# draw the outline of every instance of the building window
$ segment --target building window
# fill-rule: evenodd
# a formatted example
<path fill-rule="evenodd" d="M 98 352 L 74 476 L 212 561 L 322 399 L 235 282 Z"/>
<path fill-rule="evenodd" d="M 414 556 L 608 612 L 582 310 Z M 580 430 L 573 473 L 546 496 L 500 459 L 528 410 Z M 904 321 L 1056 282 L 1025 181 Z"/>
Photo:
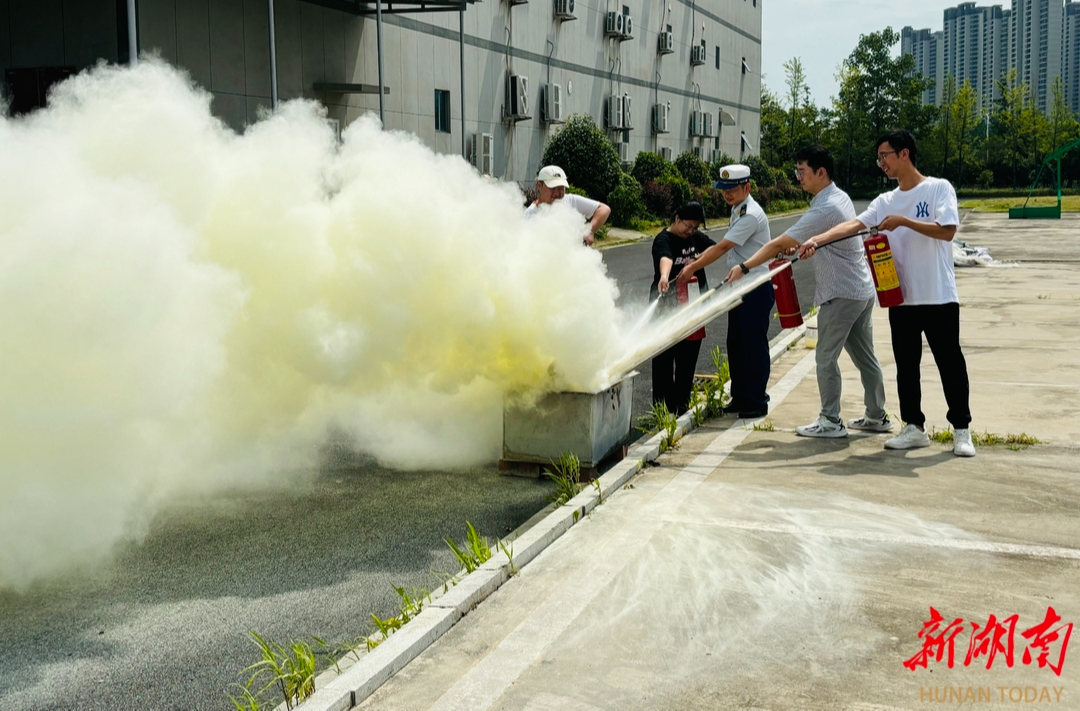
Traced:
<path fill-rule="evenodd" d="M 437 132 L 451 133 L 451 124 L 450 91 L 436 89 L 434 94 L 435 100 L 435 128 Z"/>
<path fill-rule="evenodd" d="M 721 61 L 720 56 L 720 48 L 718 44 L 715 49 L 715 65 L 716 69 L 720 69 L 720 65 Z"/>

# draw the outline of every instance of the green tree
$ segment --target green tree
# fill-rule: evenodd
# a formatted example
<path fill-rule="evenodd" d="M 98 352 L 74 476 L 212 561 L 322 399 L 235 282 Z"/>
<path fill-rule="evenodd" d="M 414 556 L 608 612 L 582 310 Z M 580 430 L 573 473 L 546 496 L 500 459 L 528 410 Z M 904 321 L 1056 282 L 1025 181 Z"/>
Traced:
<path fill-rule="evenodd" d="M 900 35 L 888 26 L 884 30 L 861 36 L 855 49 L 843 63 L 851 71 L 849 81 L 857 86 L 857 91 L 848 91 L 849 111 L 857 117 L 864 139 L 861 146 L 868 154 L 865 160 L 851 160 L 849 181 L 852 186 L 867 188 L 883 187 L 883 176 L 869 158 L 876 146 L 869 146 L 884 132 L 897 128 L 905 128 L 911 131 L 920 142 L 926 140 L 933 125 L 933 112 L 925 110 L 921 101 L 922 94 L 933 85 L 933 81 L 915 72 L 914 56 L 905 54 L 892 57 L 892 47 L 900 41 Z"/>
<path fill-rule="evenodd" d="M 825 113 L 830 128 L 825 132 L 825 143 L 833 154 L 837 169 L 837 182 L 848 190 L 852 190 L 855 174 L 861 170 L 860 164 L 867 160 L 872 149 L 868 135 L 866 114 L 862 109 L 862 68 L 842 62 L 838 69 L 836 76 L 839 86 L 838 94 L 832 99 L 832 108 Z"/>
<path fill-rule="evenodd" d="M 1000 96 L 993 115 L 999 146 L 998 157 L 1003 169 L 1009 172 L 1014 190 L 1031 178 L 1037 145 L 1040 115 L 1036 108 L 1030 86 L 1025 82 L 1018 82 L 1015 67 L 997 82 Z"/>
<path fill-rule="evenodd" d="M 565 170 L 570 183 L 585 190 L 590 198 L 603 201 L 618 184 L 621 173 L 619 158 L 614 146 L 603 130 L 598 127 L 591 116 L 575 114 L 570 116 L 546 146 L 542 159 L 542 165 L 558 165 Z"/>
<path fill-rule="evenodd" d="M 955 132 L 955 144 L 957 148 L 958 166 L 956 177 L 956 186 L 961 186 L 964 181 L 965 154 L 970 162 L 977 139 L 976 127 L 980 124 L 978 109 L 978 96 L 969 81 L 965 79 L 964 83 L 957 92 L 950 108 L 950 116 L 952 125 Z"/>
<path fill-rule="evenodd" d="M 776 96 L 770 92 L 763 81 L 761 87 L 761 110 L 760 119 L 761 123 L 760 144 L 760 156 L 771 165 L 779 165 L 783 162 L 781 155 L 787 144 L 787 115 Z"/>

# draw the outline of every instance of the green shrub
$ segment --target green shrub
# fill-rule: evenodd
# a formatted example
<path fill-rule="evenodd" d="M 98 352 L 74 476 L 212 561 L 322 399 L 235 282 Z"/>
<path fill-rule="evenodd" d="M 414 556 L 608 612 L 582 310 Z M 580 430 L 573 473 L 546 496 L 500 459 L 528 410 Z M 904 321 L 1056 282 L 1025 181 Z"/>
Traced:
<path fill-rule="evenodd" d="M 737 163 L 738 161 L 725 153 L 721 153 L 718 159 L 709 164 L 710 179 L 714 182 L 720 179 L 720 171 L 725 166 Z"/>
<path fill-rule="evenodd" d="M 678 156 L 674 162 L 677 169 L 683 178 L 687 180 L 691 186 L 700 186 L 711 185 L 709 174 L 709 166 L 691 151 L 686 151 Z"/>
<path fill-rule="evenodd" d="M 557 165 L 563 168 L 572 184 L 584 190 L 588 197 L 602 201 L 617 187 L 621 170 L 617 152 L 607 135 L 595 122 L 591 116 L 576 114 L 569 117 L 564 125 L 555 134 L 546 147 L 542 159 L 542 165 Z"/>
<path fill-rule="evenodd" d="M 633 177 L 642 185 L 666 175 L 678 177 L 679 173 L 674 164 L 655 153 L 645 152 L 639 152 L 636 157 L 631 170 Z"/>
<path fill-rule="evenodd" d="M 581 196 L 588 197 L 587 193 L 584 189 L 571 185 L 566 188 L 566 194 L 572 194 Z"/>
<path fill-rule="evenodd" d="M 632 227 L 634 222 L 646 214 L 646 206 L 641 196 L 641 186 L 633 176 L 623 173 L 620 177 L 619 185 L 608 195 L 607 203 L 612 210 L 611 223 L 618 227 Z"/>
<path fill-rule="evenodd" d="M 712 219 L 716 219 L 725 218 L 730 216 L 730 208 L 726 203 L 720 190 L 709 187 L 702 187 L 700 188 L 692 188 L 693 198 L 704 206 L 707 218 Z"/>
<path fill-rule="evenodd" d="M 750 155 L 743 162 L 750 170 L 752 180 L 756 183 L 758 187 L 772 187 L 776 181 L 773 171 L 758 155 Z"/>
<path fill-rule="evenodd" d="M 689 182 L 684 178 L 680 176 L 665 175 L 658 178 L 656 182 L 660 185 L 666 186 L 671 189 L 673 201 L 673 207 L 677 208 L 686 202 L 690 201 L 692 197 L 692 191 Z"/>
<path fill-rule="evenodd" d="M 650 180 L 643 185 L 640 194 L 649 214 L 663 220 L 670 220 L 674 211 L 674 198 L 670 186 L 661 184 L 654 180 Z"/>

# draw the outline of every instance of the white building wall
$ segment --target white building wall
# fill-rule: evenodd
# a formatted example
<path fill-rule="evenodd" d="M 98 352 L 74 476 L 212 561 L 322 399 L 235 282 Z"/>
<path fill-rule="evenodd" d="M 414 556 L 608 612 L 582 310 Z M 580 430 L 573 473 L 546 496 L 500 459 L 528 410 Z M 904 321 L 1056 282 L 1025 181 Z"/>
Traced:
<path fill-rule="evenodd" d="M 736 0 L 705 4 L 682 0 L 576 0 L 577 21 L 559 22 L 554 17 L 552 0 L 535 0 L 512 7 L 504 0 L 486 0 L 470 6 L 465 14 L 465 134 L 490 133 L 494 138 L 494 174 L 523 182 L 534 177 L 545 145 L 557 127 L 540 121 L 540 85 L 550 80 L 564 85 L 565 114 L 588 113 L 603 125 L 603 100 L 613 92 L 630 94 L 634 108 L 634 127 L 629 133 L 629 160 L 639 151 L 671 148 L 673 155 L 699 146 L 707 160 L 714 147 L 740 158 L 743 132 L 756 153 L 760 134 L 761 0 Z M 190 73 L 194 80 L 213 94 L 213 111 L 238 130 L 270 106 L 269 20 L 266 0 L 137 0 L 140 51 L 154 52 Z M 462 121 L 457 12 L 396 15 L 384 14 L 383 35 L 387 129 L 413 132 L 440 153 L 461 153 Z M 378 96 L 315 91 L 318 83 L 378 84 L 375 17 L 359 16 L 300 0 L 275 0 L 275 26 L 279 99 L 302 97 L 320 100 L 342 125 L 378 108 Z M 0 67 L 73 66 L 79 70 L 99 60 L 119 61 L 126 47 L 117 27 L 123 5 L 115 0 L 0 0 Z M 531 119 L 511 124 L 502 118 L 506 78 L 510 70 L 528 77 L 533 110 Z M 633 39 L 621 43 L 604 37 L 605 12 L 628 6 L 635 23 Z M 689 114 L 695 108 L 711 113 L 720 140 L 689 137 Z M 451 133 L 435 132 L 434 90 L 449 90 L 451 97 Z M 658 100 L 670 104 L 670 133 L 657 136 L 651 130 L 651 107 Z M 657 55 L 658 33 L 671 24 L 675 38 L 675 54 Z M 706 64 L 690 67 L 690 46 L 705 37 Z M 721 126 L 720 109 L 734 117 L 736 126 Z"/>

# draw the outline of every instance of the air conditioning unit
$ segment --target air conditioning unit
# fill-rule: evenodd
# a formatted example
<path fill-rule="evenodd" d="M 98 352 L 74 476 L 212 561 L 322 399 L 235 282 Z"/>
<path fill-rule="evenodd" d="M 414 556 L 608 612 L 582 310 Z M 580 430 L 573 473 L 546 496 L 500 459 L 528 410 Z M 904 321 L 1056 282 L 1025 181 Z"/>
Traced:
<path fill-rule="evenodd" d="M 554 13 L 556 18 L 562 21 L 576 20 L 575 9 L 575 0 L 554 0 Z"/>
<path fill-rule="evenodd" d="M 702 135 L 705 137 L 711 137 L 714 135 L 713 130 L 713 114 L 710 112 L 702 112 L 703 124 L 703 130 Z"/>
<path fill-rule="evenodd" d="M 605 35 L 611 37 L 620 38 L 624 35 L 625 21 L 625 15 L 618 12 L 610 11 L 606 13 L 605 28 Z"/>
<path fill-rule="evenodd" d="M 629 144 L 627 143 L 619 142 L 614 144 L 617 151 L 620 163 L 624 164 L 629 162 Z"/>
<path fill-rule="evenodd" d="M 628 40 L 633 38 L 633 20 L 631 15 L 624 15 L 624 20 L 623 33 L 620 40 Z"/>
<path fill-rule="evenodd" d="M 656 134 L 669 133 L 668 123 L 669 115 L 669 106 L 665 103 L 659 103 L 654 105 L 653 110 L 653 129 Z"/>
<path fill-rule="evenodd" d="M 625 127 L 624 112 L 625 105 L 622 96 L 616 95 L 608 96 L 605 106 L 605 120 L 608 129 L 617 130 L 623 130 Z"/>
<path fill-rule="evenodd" d="M 661 147 L 659 150 L 659 155 L 664 159 L 671 162 L 673 153 L 671 147 Z"/>
<path fill-rule="evenodd" d="M 691 58 L 690 62 L 692 66 L 704 65 L 706 62 L 706 47 L 701 45 L 695 45 L 691 47 Z"/>
<path fill-rule="evenodd" d="M 703 112 L 696 110 L 692 110 L 690 114 L 690 128 L 689 133 L 691 137 L 697 137 L 702 135 L 703 127 Z"/>
<path fill-rule="evenodd" d="M 493 136 L 489 134 L 480 133 L 473 136 L 472 149 L 472 153 L 473 165 L 481 174 L 490 175 L 492 166 L 493 140 Z"/>
<path fill-rule="evenodd" d="M 530 118 L 529 111 L 528 82 L 527 77 L 520 75 L 508 75 L 506 89 L 506 101 L 504 111 L 506 118 L 518 121 Z"/>
<path fill-rule="evenodd" d="M 623 108 L 623 129 L 634 129 L 632 109 L 632 97 L 628 94 L 624 94 L 622 98 Z"/>
<path fill-rule="evenodd" d="M 659 41 L 658 54 L 662 55 L 674 53 L 674 39 L 673 32 L 669 31 L 664 31 L 659 34 Z"/>
<path fill-rule="evenodd" d="M 543 120 L 549 123 L 563 123 L 563 88 L 561 84 L 552 83 L 543 86 L 542 116 Z"/>

